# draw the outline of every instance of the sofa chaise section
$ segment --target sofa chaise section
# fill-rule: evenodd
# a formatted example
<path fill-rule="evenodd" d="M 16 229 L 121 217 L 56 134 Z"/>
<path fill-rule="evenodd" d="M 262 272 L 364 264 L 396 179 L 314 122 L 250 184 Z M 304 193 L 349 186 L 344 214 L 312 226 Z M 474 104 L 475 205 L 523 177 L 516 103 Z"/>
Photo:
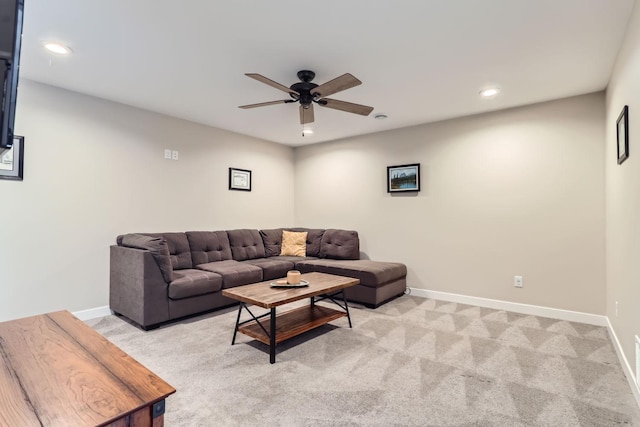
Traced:
<path fill-rule="evenodd" d="M 406 289 L 406 278 L 407 270 L 405 265 L 400 263 L 374 261 L 368 260 L 349 260 L 320 259 L 300 261 L 295 267 L 303 273 L 312 272 L 321 272 L 355 278 L 361 280 L 358 285 L 345 289 L 345 295 L 348 300 L 361 303 L 370 308 L 374 308 L 404 293 Z"/>
<path fill-rule="evenodd" d="M 345 297 L 351 301 L 361 303 L 370 308 L 374 308 L 404 293 L 406 289 L 406 278 L 407 270 L 405 265 L 400 263 L 373 261 L 360 259 L 359 237 L 357 231 L 349 230 L 327 229 L 322 235 L 320 241 L 319 259 L 313 259 L 301 260 L 296 263 L 296 268 L 302 272 L 321 272 L 356 278 L 361 281 L 358 285 L 345 289 Z"/>
<path fill-rule="evenodd" d="M 268 259 L 275 259 L 292 261 L 297 269 L 304 273 L 316 271 L 361 279 L 361 284 L 345 289 L 345 296 L 351 301 L 361 303 L 370 308 L 374 308 L 404 293 L 406 289 L 406 265 L 399 263 L 360 260 L 359 241 L 358 233 L 352 230 L 295 228 L 259 230 Z M 281 256 L 282 230 L 297 232 L 307 232 L 306 249 L 306 257 Z M 265 277 L 265 280 L 285 276 L 281 274 L 273 277 Z"/>

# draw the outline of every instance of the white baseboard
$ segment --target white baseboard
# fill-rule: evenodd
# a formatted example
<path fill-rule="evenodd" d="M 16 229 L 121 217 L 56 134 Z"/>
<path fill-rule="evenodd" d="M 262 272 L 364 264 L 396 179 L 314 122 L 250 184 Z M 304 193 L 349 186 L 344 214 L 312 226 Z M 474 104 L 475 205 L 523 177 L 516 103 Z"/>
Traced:
<path fill-rule="evenodd" d="M 634 396 L 639 407 L 640 405 L 640 385 L 637 379 L 634 374 L 630 364 L 623 351 L 619 341 L 615 332 L 608 318 L 607 319 L 607 325 L 612 341 L 617 354 Z"/>
<path fill-rule="evenodd" d="M 72 314 L 81 320 L 84 321 L 101 317 L 107 316 L 113 314 L 113 313 L 108 306 L 101 306 L 103 307 L 98 307 L 90 309 L 73 312 Z"/>
<path fill-rule="evenodd" d="M 489 308 L 514 312 L 525 314 L 583 323 L 599 326 L 608 326 L 608 320 L 606 316 L 546 307 L 511 302 L 449 293 L 415 288 L 410 288 L 412 295 L 427 298 L 459 303 L 479 306 Z"/>

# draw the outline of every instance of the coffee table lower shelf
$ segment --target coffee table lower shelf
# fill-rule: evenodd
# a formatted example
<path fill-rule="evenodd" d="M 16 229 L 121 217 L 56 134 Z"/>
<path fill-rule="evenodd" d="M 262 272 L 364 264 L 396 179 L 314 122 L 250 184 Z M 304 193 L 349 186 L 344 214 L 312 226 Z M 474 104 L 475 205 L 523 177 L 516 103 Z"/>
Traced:
<path fill-rule="evenodd" d="M 339 318 L 348 316 L 346 312 L 318 305 L 310 305 L 301 307 L 284 312 L 276 316 L 276 332 L 275 342 L 276 344 L 328 323 Z M 270 338 L 255 320 L 237 328 L 238 331 L 255 339 L 267 345 L 270 345 Z M 270 321 L 268 318 L 260 322 L 268 332 L 270 329 Z"/>

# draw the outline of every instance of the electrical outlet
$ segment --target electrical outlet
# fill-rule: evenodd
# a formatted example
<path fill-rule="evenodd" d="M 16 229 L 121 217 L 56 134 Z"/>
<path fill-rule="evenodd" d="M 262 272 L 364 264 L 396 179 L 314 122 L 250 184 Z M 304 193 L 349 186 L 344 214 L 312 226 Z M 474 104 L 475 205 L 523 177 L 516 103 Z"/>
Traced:
<path fill-rule="evenodd" d="M 514 286 L 518 288 L 522 288 L 523 286 L 523 276 L 514 276 Z"/>
<path fill-rule="evenodd" d="M 618 301 L 615 301 L 615 316 L 617 319 L 618 315 L 618 309 L 619 305 Z"/>
<path fill-rule="evenodd" d="M 179 160 L 179 154 L 177 150 L 173 150 L 172 153 L 172 159 L 175 160 Z"/>
<path fill-rule="evenodd" d="M 171 149 L 165 149 L 164 152 L 164 158 L 170 160 L 172 157 L 172 153 Z"/>

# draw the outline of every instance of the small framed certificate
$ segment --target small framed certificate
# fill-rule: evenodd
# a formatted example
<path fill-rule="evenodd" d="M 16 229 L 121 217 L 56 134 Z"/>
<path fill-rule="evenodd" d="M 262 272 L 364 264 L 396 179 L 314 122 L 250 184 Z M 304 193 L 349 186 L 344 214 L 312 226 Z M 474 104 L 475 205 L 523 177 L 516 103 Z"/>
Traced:
<path fill-rule="evenodd" d="M 242 169 L 234 168 L 229 168 L 229 190 L 251 191 L 251 171 Z"/>
<path fill-rule="evenodd" d="M 0 149 L 0 179 L 23 181 L 24 155 L 24 137 L 15 135 L 13 139 L 13 143 L 11 149 Z"/>
<path fill-rule="evenodd" d="M 617 155 L 618 159 L 616 163 L 621 164 L 628 158 L 629 154 L 629 139 L 628 106 L 625 105 L 617 120 Z"/>

